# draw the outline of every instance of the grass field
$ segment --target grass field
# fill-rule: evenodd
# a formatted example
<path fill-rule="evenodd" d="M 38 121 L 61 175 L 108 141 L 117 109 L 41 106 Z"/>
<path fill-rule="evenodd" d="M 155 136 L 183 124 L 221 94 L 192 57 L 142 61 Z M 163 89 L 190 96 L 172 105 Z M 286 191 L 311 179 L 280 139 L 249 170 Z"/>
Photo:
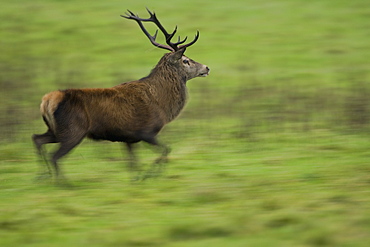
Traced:
<path fill-rule="evenodd" d="M 6 0 L 1 3 L 0 45 L 0 246 L 218 246 L 368 246 L 370 239 L 370 11 L 368 0 L 290 0 L 170 1 L 108 1 Z M 196 44 L 187 50 L 186 55 L 211 67 L 210 77 L 189 80 L 189 103 L 181 116 L 163 130 L 159 139 L 171 146 L 170 161 L 163 176 L 132 184 L 125 165 L 126 155 L 118 143 L 85 141 L 60 163 L 71 186 L 58 186 L 51 180 L 35 180 L 39 168 L 30 135 L 46 131 L 39 113 L 40 98 L 46 93 L 54 89 L 89 87 L 108 87 L 147 75 L 165 51 L 152 46 L 134 22 L 119 17 L 128 9 L 145 17 L 145 6 L 155 11 L 166 28 L 179 27 L 179 34 L 192 38 L 198 29 L 201 37 Z M 145 144 L 138 144 L 137 151 L 142 164 L 147 166 L 158 155 Z"/>

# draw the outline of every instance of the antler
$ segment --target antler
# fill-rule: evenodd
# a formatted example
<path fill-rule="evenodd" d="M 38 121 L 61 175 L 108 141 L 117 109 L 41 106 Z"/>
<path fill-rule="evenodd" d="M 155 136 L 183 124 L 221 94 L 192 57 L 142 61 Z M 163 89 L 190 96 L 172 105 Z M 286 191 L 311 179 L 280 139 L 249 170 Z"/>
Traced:
<path fill-rule="evenodd" d="M 129 10 L 128 9 L 129 14 L 126 13 L 127 16 L 123 15 L 120 16 L 122 17 L 135 20 L 137 22 L 144 33 L 149 39 L 153 45 L 157 47 L 172 51 L 176 51 L 190 46 L 192 45 L 198 40 L 199 36 L 199 32 L 198 30 L 193 41 L 187 44 L 183 45 L 180 44 L 184 44 L 187 39 L 187 37 L 185 37 L 182 41 L 179 35 L 178 40 L 179 41 L 174 43 L 170 41 L 173 38 L 177 31 L 177 25 L 175 28 L 173 32 L 172 33 L 168 33 L 162 25 L 157 18 L 155 13 L 153 11 L 153 13 L 147 8 L 148 13 L 150 14 L 150 18 L 145 19 L 141 18 L 138 18 L 140 17 Z M 142 22 L 152 22 L 157 25 L 157 26 L 162 32 L 164 34 L 167 45 L 160 44 L 156 42 L 156 38 L 158 33 L 158 29 L 153 36 L 149 34 L 149 33 L 145 28 Z"/>

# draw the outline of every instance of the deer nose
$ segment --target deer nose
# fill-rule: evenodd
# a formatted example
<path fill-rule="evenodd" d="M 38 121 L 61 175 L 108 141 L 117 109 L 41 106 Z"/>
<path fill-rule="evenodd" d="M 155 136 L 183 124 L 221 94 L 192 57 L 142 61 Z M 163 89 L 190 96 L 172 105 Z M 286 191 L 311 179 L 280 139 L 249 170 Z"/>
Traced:
<path fill-rule="evenodd" d="M 207 66 L 206 65 L 206 70 L 209 71 L 210 71 L 210 68 Z"/>

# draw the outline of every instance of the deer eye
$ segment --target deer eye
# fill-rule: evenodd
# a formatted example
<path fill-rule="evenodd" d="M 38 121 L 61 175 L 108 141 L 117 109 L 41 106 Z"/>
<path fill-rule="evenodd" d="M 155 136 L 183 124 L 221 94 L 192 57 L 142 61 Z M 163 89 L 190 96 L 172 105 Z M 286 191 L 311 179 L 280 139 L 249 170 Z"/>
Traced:
<path fill-rule="evenodd" d="M 189 65 L 190 64 L 189 60 L 185 59 L 183 61 L 184 64 L 188 64 Z"/>

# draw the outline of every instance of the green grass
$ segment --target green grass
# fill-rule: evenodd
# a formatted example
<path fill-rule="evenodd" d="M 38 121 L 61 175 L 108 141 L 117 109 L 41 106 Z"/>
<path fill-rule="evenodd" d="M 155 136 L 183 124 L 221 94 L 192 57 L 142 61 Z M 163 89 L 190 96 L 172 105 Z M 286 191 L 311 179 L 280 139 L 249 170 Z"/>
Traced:
<path fill-rule="evenodd" d="M 370 112 L 370 42 L 370 12 L 367 0 L 261 1 L 177 1 L 148 3 L 144 1 L 77 1 L 37 0 L 33 1 L 3 1 L 0 13 L 0 84 L 0 246 L 271 246 L 367 246 L 370 240 L 370 140 L 369 136 Z M 188 81 L 190 100 L 182 115 L 161 132 L 160 139 L 171 146 L 170 161 L 163 176 L 132 184 L 125 165 L 126 155 L 118 143 L 85 141 L 60 163 L 71 186 L 58 186 L 51 180 L 34 180 L 39 169 L 30 136 L 45 131 L 38 108 L 42 95 L 52 90 L 73 87 L 107 87 L 147 75 L 164 52 L 152 46 L 135 23 L 119 17 L 127 8 L 145 17 L 145 5 L 155 11 L 167 29 L 179 25 L 179 34 L 192 38 L 197 29 L 201 32 L 199 41 L 187 51 L 187 56 L 211 67 L 211 76 Z M 138 144 L 137 152 L 143 165 L 147 166 L 158 155 L 145 144 Z"/>

